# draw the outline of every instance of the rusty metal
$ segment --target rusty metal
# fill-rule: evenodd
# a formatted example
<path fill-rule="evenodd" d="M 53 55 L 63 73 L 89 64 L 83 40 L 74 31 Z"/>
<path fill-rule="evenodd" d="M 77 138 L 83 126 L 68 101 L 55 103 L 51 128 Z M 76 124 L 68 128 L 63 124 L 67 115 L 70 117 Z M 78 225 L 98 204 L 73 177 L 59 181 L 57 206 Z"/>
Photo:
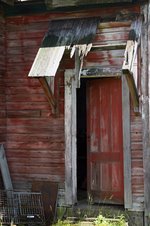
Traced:
<path fill-rule="evenodd" d="M 45 224 L 44 210 L 42 201 L 42 197 L 41 193 L 29 192 L 22 192 L 12 191 L 0 190 L 0 222 L 3 224 L 9 225 L 9 224 L 13 223 L 17 225 L 18 224 L 41 225 L 44 226 Z"/>

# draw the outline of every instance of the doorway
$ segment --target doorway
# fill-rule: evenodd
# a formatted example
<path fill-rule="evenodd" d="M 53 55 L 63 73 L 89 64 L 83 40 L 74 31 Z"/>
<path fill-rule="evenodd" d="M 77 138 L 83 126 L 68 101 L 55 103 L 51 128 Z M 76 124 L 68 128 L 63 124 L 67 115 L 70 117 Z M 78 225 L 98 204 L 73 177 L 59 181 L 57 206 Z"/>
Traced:
<path fill-rule="evenodd" d="M 87 79 L 81 79 L 81 85 L 79 89 L 77 89 L 77 199 L 79 200 L 86 199 L 87 197 L 87 132 L 86 134 L 87 129 L 86 106 L 86 87 Z"/>
<path fill-rule="evenodd" d="M 123 150 L 122 127 L 122 100 L 121 79 L 111 78 L 104 78 L 102 79 L 81 79 L 81 87 L 77 91 L 77 180 L 78 200 L 87 198 L 87 193 L 92 195 L 94 201 L 100 203 L 105 201 L 105 203 L 123 204 L 124 200 L 123 167 Z"/>

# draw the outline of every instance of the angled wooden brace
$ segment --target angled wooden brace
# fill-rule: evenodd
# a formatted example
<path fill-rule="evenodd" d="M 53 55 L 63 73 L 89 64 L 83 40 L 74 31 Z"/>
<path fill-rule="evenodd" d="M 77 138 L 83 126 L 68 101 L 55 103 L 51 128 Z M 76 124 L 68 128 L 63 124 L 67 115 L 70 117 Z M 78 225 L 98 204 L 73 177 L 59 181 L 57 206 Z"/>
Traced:
<path fill-rule="evenodd" d="M 46 78 L 47 77 L 40 77 L 38 78 L 44 91 L 46 96 L 51 108 L 52 108 L 53 115 L 54 114 L 58 113 L 57 112 L 57 107 L 56 100 L 50 86 L 47 81 Z"/>

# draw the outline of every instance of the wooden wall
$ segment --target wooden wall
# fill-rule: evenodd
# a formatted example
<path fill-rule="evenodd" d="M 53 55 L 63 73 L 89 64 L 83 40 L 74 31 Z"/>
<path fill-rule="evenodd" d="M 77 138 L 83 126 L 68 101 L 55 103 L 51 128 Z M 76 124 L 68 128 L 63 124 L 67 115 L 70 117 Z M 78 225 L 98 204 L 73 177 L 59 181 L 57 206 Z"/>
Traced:
<path fill-rule="evenodd" d="M 4 80 L 5 72 L 5 53 L 5 21 L 2 12 L 0 12 L 0 54 L 1 52 L 0 57 L 0 142 L 1 144 L 5 144 L 6 140 L 6 116 L 5 93 L 5 84 Z M 1 171 L 0 174 L 0 188 L 4 187 L 3 186 L 2 178 L 1 175 Z"/>
<path fill-rule="evenodd" d="M 132 179 L 132 183 L 133 203 L 133 209 L 138 210 L 143 210 L 144 206 L 144 179 L 143 160 L 143 140 L 142 142 L 143 134 L 143 130 L 142 119 L 141 115 L 135 115 L 135 114 L 132 107 L 131 108 L 131 159 L 132 157 L 131 161 L 132 173 L 131 171 Z"/>
<path fill-rule="evenodd" d="M 48 18 L 46 20 L 39 16 L 38 19 L 33 17 L 19 17 L 9 18 L 6 20 L 7 52 L 7 72 L 5 77 L 6 89 L 7 122 L 7 142 L 6 146 L 9 165 L 13 182 L 15 188 L 20 189 L 31 188 L 31 182 L 35 180 L 46 180 L 64 182 L 64 124 L 62 102 L 62 98 L 59 97 L 63 83 L 61 72 L 58 73 L 56 77 L 55 86 L 59 86 L 61 88 L 56 90 L 56 99 L 59 100 L 60 106 L 59 117 L 53 115 L 50 107 L 38 79 L 33 78 L 28 78 L 28 73 L 46 30 L 47 30 Z"/>
<path fill-rule="evenodd" d="M 5 143 L 6 139 L 6 119 L 5 102 L 5 85 L 4 81 L 5 69 L 5 21 L 3 17 L 3 15 L 0 11 L 0 54 L 1 52 L 0 57 L 0 143 Z"/>
<path fill-rule="evenodd" d="M 13 183 L 15 188 L 20 189 L 30 189 L 32 181 L 37 180 L 46 180 L 64 182 L 64 78 L 64 70 L 70 68 L 74 68 L 74 60 L 70 59 L 68 55 L 62 60 L 60 68 L 55 79 L 55 96 L 58 104 L 59 116 L 53 115 L 50 107 L 38 80 L 27 76 L 43 37 L 48 27 L 48 22 L 50 18 L 54 18 L 57 16 L 48 14 L 39 15 L 8 17 L 6 20 L 6 42 L 7 64 L 7 71 L 5 76 L 6 94 L 7 122 L 7 141 L 5 145 Z M 141 116 L 136 117 L 131 110 L 131 141 L 132 163 L 132 186 L 134 207 L 141 206 L 141 201 L 143 197 L 143 181 L 142 148 L 142 131 Z M 124 56 L 124 48 L 112 49 L 92 50 L 88 55 L 84 62 L 84 67 L 99 66 L 102 68 L 116 69 L 121 68 Z M 102 45 L 123 43 L 127 40 L 130 23 L 122 22 L 116 22 L 112 23 L 103 23 L 97 31 L 96 37 L 94 41 L 94 45 L 98 44 Z"/>

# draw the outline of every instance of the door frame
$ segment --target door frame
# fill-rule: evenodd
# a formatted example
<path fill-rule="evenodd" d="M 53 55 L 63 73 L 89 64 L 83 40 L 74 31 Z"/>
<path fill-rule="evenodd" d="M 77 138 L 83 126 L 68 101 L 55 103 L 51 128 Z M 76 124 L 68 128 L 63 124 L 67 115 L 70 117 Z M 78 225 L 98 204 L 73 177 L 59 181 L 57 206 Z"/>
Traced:
<path fill-rule="evenodd" d="M 65 70 L 65 108 L 65 205 L 74 205 L 77 201 L 77 156 L 76 137 L 77 133 L 76 128 L 77 121 L 76 116 L 76 107 L 77 109 L 76 94 L 77 82 L 75 74 L 75 70 Z M 122 82 L 122 111 L 123 117 L 122 115 L 123 131 L 123 152 L 124 174 L 124 207 L 129 209 L 132 208 L 132 202 L 131 179 L 131 158 L 130 135 L 130 100 L 129 89 L 124 75 L 121 76 Z"/>

